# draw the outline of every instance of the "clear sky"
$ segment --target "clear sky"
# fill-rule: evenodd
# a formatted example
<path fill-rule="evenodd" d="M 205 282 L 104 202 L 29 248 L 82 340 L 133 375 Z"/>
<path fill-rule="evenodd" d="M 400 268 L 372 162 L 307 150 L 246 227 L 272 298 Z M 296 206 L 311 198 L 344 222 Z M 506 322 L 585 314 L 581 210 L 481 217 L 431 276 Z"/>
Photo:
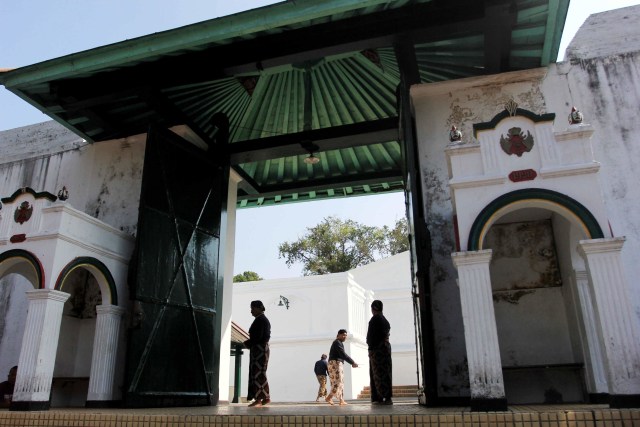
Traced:
<path fill-rule="evenodd" d="M 277 1 L 259 0 L 58 0 L 1 0 L 0 5 L 0 68 L 16 68 L 73 53 L 246 10 L 271 4 Z M 295 240 L 311 227 L 329 215 L 353 219 L 367 225 L 391 225 L 404 215 L 404 201 L 401 192 L 387 195 L 363 197 L 348 199 L 239 210 L 236 249 L 236 273 L 251 269 L 265 278 L 291 277 L 300 276 L 300 268 L 287 268 L 283 259 L 278 259 L 277 246 L 281 242 Z M 559 61 L 563 58 L 565 49 L 579 27 L 591 13 L 639 4 L 639 0 L 572 0 L 560 48 Z M 51 119 L 0 86 L 0 131 L 49 120 Z"/>

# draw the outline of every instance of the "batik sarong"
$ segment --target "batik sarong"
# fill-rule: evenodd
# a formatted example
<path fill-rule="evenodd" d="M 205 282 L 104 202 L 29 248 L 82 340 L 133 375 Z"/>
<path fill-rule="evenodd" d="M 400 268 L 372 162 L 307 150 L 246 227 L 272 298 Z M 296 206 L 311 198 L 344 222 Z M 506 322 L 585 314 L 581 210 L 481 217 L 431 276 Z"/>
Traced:
<path fill-rule="evenodd" d="M 389 342 L 385 341 L 376 348 L 368 350 L 369 360 L 370 386 L 371 392 L 371 401 L 381 401 L 384 399 L 391 399 L 392 395 L 392 367 L 391 346 Z"/>
<path fill-rule="evenodd" d="M 344 380 L 344 372 L 343 363 L 336 360 L 329 360 L 328 365 L 328 369 L 330 380 L 331 390 L 330 394 L 336 397 L 341 401 L 343 400 Z"/>
<path fill-rule="evenodd" d="M 250 350 L 250 356 L 247 400 L 249 401 L 255 399 L 257 400 L 270 399 L 270 395 L 269 386 L 266 374 L 270 354 L 269 343 L 264 344 L 254 344 Z"/>
<path fill-rule="evenodd" d="M 326 386 L 327 382 L 327 377 L 324 375 L 316 375 L 319 385 L 318 393 L 317 395 L 317 399 L 327 396 L 327 390 Z"/>

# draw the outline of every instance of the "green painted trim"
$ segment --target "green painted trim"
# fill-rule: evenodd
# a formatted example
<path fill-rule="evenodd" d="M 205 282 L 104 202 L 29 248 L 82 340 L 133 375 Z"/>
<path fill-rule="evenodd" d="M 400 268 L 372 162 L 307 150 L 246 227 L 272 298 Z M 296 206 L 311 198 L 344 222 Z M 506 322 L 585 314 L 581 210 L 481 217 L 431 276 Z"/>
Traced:
<path fill-rule="evenodd" d="M 548 14 L 546 26 L 545 36 L 541 58 L 541 66 L 546 66 L 551 63 L 555 63 L 558 56 L 560 43 L 568 11 L 569 4 L 569 0 L 549 0 L 548 9 Z"/>
<path fill-rule="evenodd" d="M 53 202 L 57 200 L 56 196 L 46 191 L 41 192 L 37 192 L 29 187 L 22 187 L 14 192 L 11 196 L 0 199 L 1 203 L 12 203 L 18 197 L 23 194 L 28 193 L 32 195 L 36 199 L 45 198 Z"/>
<path fill-rule="evenodd" d="M 559 204 L 570 211 L 578 217 L 590 234 L 589 238 L 592 239 L 604 238 L 604 234 L 596 219 L 587 208 L 577 201 L 566 195 L 550 190 L 534 188 L 530 189 L 517 190 L 503 195 L 495 199 L 484 208 L 476 218 L 470 230 L 467 248 L 468 251 L 474 251 L 479 250 L 482 246 L 480 239 L 482 232 L 490 218 L 499 210 L 511 204 L 519 201 L 535 199 L 541 199 Z"/>
<path fill-rule="evenodd" d="M 117 290 L 114 279 L 109 270 L 101 261 L 91 257 L 78 257 L 73 260 L 64 267 L 59 274 L 53 289 L 62 291 L 62 288 L 67 277 L 72 271 L 79 267 L 90 265 L 98 269 L 105 278 L 109 288 L 110 296 L 109 294 L 111 305 L 118 306 L 118 301 Z"/>
<path fill-rule="evenodd" d="M 495 129 L 501 120 L 510 117 L 510 113 L 506 109 L 497 114 L 488 122 L 473 124 L 474 137 L 477 138 L 477 133 L 480 131 Z M 528 110 L 517 108 L 516 111 L 515 116 L 520 116 L 528 118 L 535 123 L 553 121 L 555 120 L 555 113 L 547 113 L 540 115 L 534 113 Z"/>
<path fill-rule="evenodd" d="M 45 275 L 43 267 L 41 263 L 37 257 L 32 253 L 22 249 L 11 249 L 0 254 L 0 264 L 7 260 L 11 258 L 23 258 L 29 263 L 33 266 L 36 272 L 38 284 L 37 285 L 39 289 L 45 289 Z"/>
<path fill-rule="evenodd" d="M 272 5 L 152 34 L 65 56 L 9 71 L 3 74 L 1 82 L 8 88 L 74 77 L 99 70 L 116 67 L 135 61 L 142 61 L 183 50 L 197 50 L 211 44 L 224 44 L 236 39 L 274 30 L 283 27 L 307 22 L 311 24 L 313 20 L 371 7 L 380 4 L 388 4 L 389 0 L 327 0 L 323 1 L 311 0 L 296 0 L 295 2 L 285 1 Z"/>

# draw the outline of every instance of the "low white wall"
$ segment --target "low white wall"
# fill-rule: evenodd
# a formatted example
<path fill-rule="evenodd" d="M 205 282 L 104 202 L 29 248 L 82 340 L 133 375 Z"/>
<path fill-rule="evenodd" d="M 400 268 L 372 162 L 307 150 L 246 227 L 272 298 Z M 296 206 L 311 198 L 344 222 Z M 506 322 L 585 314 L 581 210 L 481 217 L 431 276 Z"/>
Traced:
<path fill-rule="evenodd" d="M 408 252 L 347 272 L 320 276 L 267 280 L 234 284 L 233 305 L 233 320 L 247 331 L 253 320 L 250 311 L 250 301 L 261 300 L 266 308 L 265 314 L 272 325 L 271 350 L 268 373 L 271 394 L 274 401 L 310 401 L 316 399 L 318 384 L 312 368 L 323 352 L 327 354 L 338 330 L 345 327 L 350 335 L 345 344 L 345 350 L 359 365 L 358 369 L 345 364 L 345 399 L 355 399 L 365 386 L 369 386 L 369 369 L 367 349 L 365 341 L 368 321 L 371 315 L 370 304 L 372 299 L 382 299 L 385 305 L 384 312 L 391 324 L 391 341 L 393 352 L 393 384 L 398 385 L 417 385 L 413 311 L 410 294 L 410 277 Z M 245 350 L 242 360 L 241 397 L 246 397 L 247 391 L 249 351 Z M 289 308 L 279 305 L 281 295 L 289 301 Z M 230 371 L 230 384 L 233 384 L 233 367 L 235 362 L 232 357 Z"/>

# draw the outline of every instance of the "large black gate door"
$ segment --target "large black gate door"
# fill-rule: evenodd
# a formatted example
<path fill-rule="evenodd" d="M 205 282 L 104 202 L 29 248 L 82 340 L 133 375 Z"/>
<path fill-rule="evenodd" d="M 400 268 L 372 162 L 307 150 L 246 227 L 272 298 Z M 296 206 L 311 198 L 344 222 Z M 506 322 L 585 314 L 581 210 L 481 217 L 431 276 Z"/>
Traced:
<path fill-rule="evenodd" d="M 135 254 L 131 264 L 131 291 L 134 304 L 132 319 L 129 331 L 124 399 L 127 407 L 189 406 L 216 405 L 218 400 L 220 328 L 216 305 L 221 295 L 222 277 L 219 267 L 221 217 L 226 207 L 228 168 L 216 162 L 213 155 L 197 148 L 168 130 L 151 129 L 148 134 L 145 158 Z"/>

